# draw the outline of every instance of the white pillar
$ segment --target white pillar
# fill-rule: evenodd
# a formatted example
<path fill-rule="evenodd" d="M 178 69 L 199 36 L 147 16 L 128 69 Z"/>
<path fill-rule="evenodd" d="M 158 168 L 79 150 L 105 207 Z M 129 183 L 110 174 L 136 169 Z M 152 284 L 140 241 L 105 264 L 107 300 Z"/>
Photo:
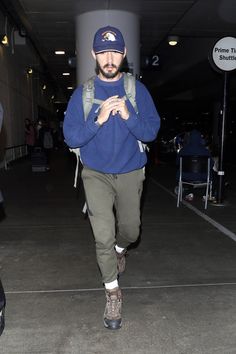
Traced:
<path fill-rule="evenodd" d="M 77 85 L 82 83 L 95 74 L 95 62 L 91 54 L 94 35 L 99 28 L 110 25 L 119 29 L 123 35 L 127 51 L 127 59 L 130 70 L 133 74 L 139 76 L 140 64 L 140 53 L 139 30 L 139 19 L 137 15 L 129 12 L 116 10 L 100 10 L 96 11 L 88 12 L 77 16 L 76 21 L 76 45 L 77 67 Z"/>

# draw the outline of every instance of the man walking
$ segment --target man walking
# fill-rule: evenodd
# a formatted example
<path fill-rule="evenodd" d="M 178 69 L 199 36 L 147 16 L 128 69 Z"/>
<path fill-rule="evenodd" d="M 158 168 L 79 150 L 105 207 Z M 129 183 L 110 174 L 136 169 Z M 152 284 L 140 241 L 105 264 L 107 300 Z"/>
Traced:
<path fill-rule="evenodd" d="M 138 239 L 140 226 L 140 201 L 144 178 L 144 169 L 147 159 L 142 142 L 148 142 L 155 139 L 160 126 L 160 119 L 152 99 L 144 85 L 138 81 L 134 80 L 135 97 L 127 97 L 125 86 L 126 75 L 120 71 L 126 52 L 125 44 L 122 34 L 117 28 L 106 26 L 98 30 L 94 37 L 92 54 L 96 62 L 96 69 L 98 74 L 94 79 L 94 102 L 87 117 L 85 117 L 83 85 L 79 86 L 74 92 L 69 102 L 63 126 L 65 139 L 68 146 L 74 148 L 80 147 L 80 154 L 83 165 L 82 178 L 84 184 L 88 213 L 95 239 L 97 260 L 101 273 L 107 299 L 104 315 L 104 324 L 106 328 L 117 329 L 121 327 L 121 316 L 122 296 L 117 277 L 125 270 L 125 258 L 128 246 Z"/>

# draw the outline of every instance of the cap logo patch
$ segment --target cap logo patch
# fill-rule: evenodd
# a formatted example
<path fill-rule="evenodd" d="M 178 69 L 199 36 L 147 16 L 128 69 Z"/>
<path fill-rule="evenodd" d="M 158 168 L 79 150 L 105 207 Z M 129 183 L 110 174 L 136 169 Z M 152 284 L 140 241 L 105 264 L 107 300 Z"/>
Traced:
<path fill-rule="evenodd" d="M 110 31 L 105 31 L 107 32 L 102 33 L 102 39 L 103 37 L 102 41 L 104 42 L 105 41 L 112 41 L 112 42 L 116 41 L 116 35 L 115 33 Z"/>

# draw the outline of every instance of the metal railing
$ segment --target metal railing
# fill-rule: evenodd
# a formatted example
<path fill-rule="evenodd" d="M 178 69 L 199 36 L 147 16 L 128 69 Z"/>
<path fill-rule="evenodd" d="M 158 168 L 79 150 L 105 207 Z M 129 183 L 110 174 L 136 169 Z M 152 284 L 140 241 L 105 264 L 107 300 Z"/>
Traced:
<path fill-rule="evenodd" d="M 7 170 L 10 162 L 14 161 L 27 155 L 28 151 L 27 150 L 27 145 L 25 144 L 21 144 L 23 145 L 18 145 L 5 148 L 5 154 L 3 163 L 5 170 Z"/>

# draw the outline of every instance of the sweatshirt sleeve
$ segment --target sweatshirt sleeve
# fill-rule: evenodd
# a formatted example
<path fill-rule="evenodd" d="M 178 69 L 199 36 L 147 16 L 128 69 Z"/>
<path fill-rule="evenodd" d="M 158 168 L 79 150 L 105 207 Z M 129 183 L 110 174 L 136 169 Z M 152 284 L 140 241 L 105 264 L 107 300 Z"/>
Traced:
<path fill-rule="evenodd" d="M 83 109 L 82 98 L 82 85 L 75 90 L 70 99 L 67 108 L 64 120 L 63 127 L 63 132 L 66 144 L 72 148 L 81 147 L 89 142 L 96 134 L 99 129 L 100 129 L 98 125 L 96 125 L 94 120 L 96 116 L 95 110 L 93 106 L 85 122 Z"/>
<path fill-rule="evenodd" d="M 138 108 L 138 115 L 132 112 L 129 117 L 125 122 L 128 128 L 135 137 L 139 140 L 146 142 L 153 141 L 156 137 L 160 127 L 160 117 L 157 111 L 152 98 L 150 94 L 144 85 L 137 80 L 136 89 L 136 100 Z"/>

